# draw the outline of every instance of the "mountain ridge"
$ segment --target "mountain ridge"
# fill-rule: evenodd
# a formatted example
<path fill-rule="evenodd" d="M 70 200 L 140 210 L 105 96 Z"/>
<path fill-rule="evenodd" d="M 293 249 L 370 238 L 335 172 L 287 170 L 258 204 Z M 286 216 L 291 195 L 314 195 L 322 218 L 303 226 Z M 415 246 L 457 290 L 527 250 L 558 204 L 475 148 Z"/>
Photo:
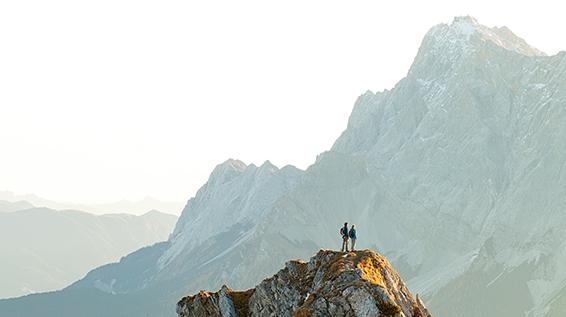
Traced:
<path fill-rule="evenodd" d="M 509 49 L 467 31 L 444 26 L 435 31 L 438 36 L 425 38 L 407 75 L 392 89 L 376 93 L 366 92 L 356 101 L 346 129 L 328 152 L 321 153 L 307 171 L 266 169 L 267 173 L 257 173 L 257 168 L 246 168 L 228 177 L 205 184 L 187 205 L 170 240 L 135 252 L 116 263 L 91 271 L 85 278 L 60 293 L 34 297 L 65 305 L 67 298 L 81 298 L 84 293 L 101 300 L 77 303 L 87 313 L 95 317 L 104 301 L 113 302 L 115 312 L 107 316 L 135 316 L 143 313 L 155 316 L 172 316 L 175 302 L 184 292 L 218 288 L 223 284 L 244 289 L 257 284 L 260 276 L 268 276 L 293 257 L 308 258 L 318 249 L 341 245 L 337 228 L 345 221 L 357 224 L 360 248 L 373 248 L 387 257 L 412 288 L 421 293 L 436 316 L 561 317 L 566 308 L 566 292 L 561 285 L 566 281 L 566 272 L 561 264 L 566 260 L 565 230 L 566 178 L 563 167 L 566 160 L 566 110 L 566 53 L 541 57 L 514 39 L 502 41 Z M 8 303 L 0 301 L 0 309 L 25 312 L 26 299 Z M 467 42 L 451 41 L 451 32 Z M 497 29 L 500 36 L 510 36 L 507 31 Z M 199 237 L 201 225 L 206 237 Z"/>
<path fill-rule="evenodd" d="M 4 298 L 20 296 L 32 293 L 56 290 L 67 286 L 101 264 L 112 262 L 142 246 L 166 239 L 173 228 L 177 217 L 156 211 L 139 216 L 128 214 L 118 214 L 96 215 L 81 211 L 69 210 L 56 210 L 40 207 L 32 207 L 0 214 L 0 244 L 3 256 L 2 284 L 0 288 L 0 296 Z"/>
<path fill-rule="evenodd" d="M 423 42 L 432 37 L 436 41 L 452 44 L 464 45 L 465 48 L 471 49 L 469 41 L 475 40 L 475 37 L 485 42 L 490 42 L 509 51 L 528 56 L 546 56 L 545 53 L 530 45 L 523 39 L 515 34 L 507 26 L 497 27 L 489 27 L 479 24 L 477 20 L 470 16 L 458 16 L 449 24 L 442 23 L 435 26 L 426 34 Z"/>
<path fill-rule="evenodd" d="M 62 201 L 56 201 L 48 199 L 32 194 L 16 194 L 10 191 L 0 191 L 0 200 L 11 202 L 26 201 L 35 206 L 48 208 L 58 210 L 79 210 L 99 215 L 102 214 L 125 213 L 140 215 L 150 210 L 155 209 L 168 214 L 177 215 L 179 210 L 182 209 L 183 204 L 178 202 L 162 201 L 148 196 L 138 201 L 132 201 L 123 199 L 118 201 L 107 203 L 94 203 L 90 204 L 82 203 L 77 203 Z"/>

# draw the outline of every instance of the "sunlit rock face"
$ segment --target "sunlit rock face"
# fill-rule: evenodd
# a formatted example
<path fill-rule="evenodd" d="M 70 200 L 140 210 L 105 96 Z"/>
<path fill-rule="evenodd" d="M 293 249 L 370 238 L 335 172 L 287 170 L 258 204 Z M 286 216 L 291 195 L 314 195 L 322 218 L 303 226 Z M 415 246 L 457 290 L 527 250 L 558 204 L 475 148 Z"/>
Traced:
<path fill-rule="evenodd" d="M 177 312 L 179 317 L 193 317 L 220 316 L 224 317 L 267 316 L 360 316 L 431 317 L 421 300 L 413 297 L 402 280 L 384 257 L 370 250 L 359 251 L 347 253 L 321 250 L 307 262 L 296 260 L 287 262 L 284 268 L 270 278 L 264 280 L 253 289 L 238 292 L 223 286 L 219 292 L 213 293 L 202 291 L 195 295 L 186 297 L 177 303 Z"/>
<path fill-rule="evenodd" d="M 93 293 L 118 307 L 114 316 L 172 316 L 177 298 L 200 289 L 219 289 L 224 283 L 239 290 L 253 287 L 282 267 L 289 258 L 308 258 L 319 249 L 340 247 L 339 228 L 344 221 L 357 224 L 359 248 L 373 248 L 387 257 L 413 290 L 421 294 L 435 316 L 563 317 L 566 310 L 566 212 L 566 52 L 547 57 L 505 28 L 489 28 L 468 17 L 460 17 L 451 23 L 435 26 L 427 33 L 407 75 L 391 90 L 361 95 L 355 104 L 346 129 L 328 152 L 320 154 L 314 164 L 303 172 L 289 166 L 279 169 L 267 163 L 259 167 L 229 160 L 218 167 L 194 198 L 189 201 L 169 241 L 132 253 L 119 263 L 99 268 L 59 294 L 50 294 L 65 304 L 83 292 Z M 80 309 L 99 317 L 102 305 L 91 297 Z M 8 304 L 23 313 L 36 299 L 28 298 Z M 43 312 L 45 316 L 65 316 L 63 307 L 49 306 L 55 313 Z M 8 303 L 0 302 L 0 313 Z"/>

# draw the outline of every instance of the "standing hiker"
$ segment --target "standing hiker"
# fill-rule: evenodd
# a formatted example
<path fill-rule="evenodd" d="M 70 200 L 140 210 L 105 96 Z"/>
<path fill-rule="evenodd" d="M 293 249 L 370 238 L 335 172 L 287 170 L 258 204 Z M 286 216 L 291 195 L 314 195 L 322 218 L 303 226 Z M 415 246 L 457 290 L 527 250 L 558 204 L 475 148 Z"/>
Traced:
<path fill-rule="evenodd" d="M 342 236 L 343 241 L 342 244 L 341 252 L 348 252 L 348 243 L 349 235 L 348 228 L 348 224 L 347 221 L 341 229 L 340 228 L 340 233 Z"/>
<path fill-rule="evenodd" d="M 355 246 L 357 237 L 356 233 L 355 224 L 352 224 L 351 228 L 348 234 L 348 235 L 351 240 L 351 251 L 355 251 Z"/>

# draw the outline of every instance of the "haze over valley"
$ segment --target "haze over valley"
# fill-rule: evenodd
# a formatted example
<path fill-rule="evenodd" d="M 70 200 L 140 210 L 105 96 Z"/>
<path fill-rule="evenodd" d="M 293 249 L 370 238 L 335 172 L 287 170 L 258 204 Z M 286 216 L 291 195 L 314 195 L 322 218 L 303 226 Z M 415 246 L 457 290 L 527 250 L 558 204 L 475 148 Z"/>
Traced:
<path fill-rule="evenodd" d="M 16 297 L 30 294 L 58 290 L 81 278 L 90 270 L 98 266 L 117 261 L 123 256 L 142 247 L 166 240 L 178 217 L 153 210 L 139 216 L 128 214 L 117 214 L 95 215 L 76 210 L 55 210 L 43 207 L 36 207 L 27 201 L 11 202 L 0 200 L 0 248 L 2 255 L 2 263 L 0 273 L 0 298 Z"/>

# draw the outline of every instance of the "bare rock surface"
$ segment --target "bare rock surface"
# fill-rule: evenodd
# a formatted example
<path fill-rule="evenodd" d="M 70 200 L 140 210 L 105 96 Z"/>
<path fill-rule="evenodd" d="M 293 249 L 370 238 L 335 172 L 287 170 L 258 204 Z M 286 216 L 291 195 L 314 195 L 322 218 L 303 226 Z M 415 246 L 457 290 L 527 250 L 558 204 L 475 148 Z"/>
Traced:
<path fill-rule="evenodd" d="M 287 262 L 284 268 L 273 276 L 264 280 L 254 288 L 246 291 L 234 291 L 225 286 L 215 293 L 202 291 L 195 295 L 185 297 L 177 303 L 177 312 L 179 317 L 214 316 L 230 317 L 234 316 L 297 316 L 384 316 L 407 317 L 427 317 L 431 316 L 419 297 L 414 298 L 401 278 L 388 262 L 386 258 L 375 252 L 367 250 L 345 253 L 327 250 L 321 250 L 307 262 L 295 260 Z"/>

